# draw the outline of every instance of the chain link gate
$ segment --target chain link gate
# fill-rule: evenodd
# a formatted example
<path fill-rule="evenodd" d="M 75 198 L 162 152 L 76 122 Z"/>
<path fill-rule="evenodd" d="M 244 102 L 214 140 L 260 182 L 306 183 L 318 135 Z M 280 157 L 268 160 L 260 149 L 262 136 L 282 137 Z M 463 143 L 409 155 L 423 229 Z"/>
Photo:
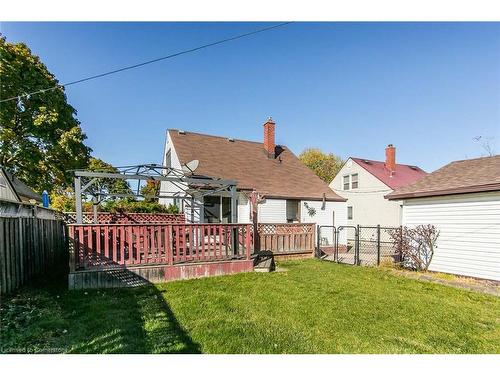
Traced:
<path fill-rule="evenodd" d="M 317 235 L 317 257 L 325 260 L 334 261 L 340 263 L 355 265 L 379 265 L 386 262 L 393 263 L 400 263 L 400 253 L 390 235 L 390 231 L 399 228 L 395 227 L 367 226 L 361 226 L 318 226 Z"/>

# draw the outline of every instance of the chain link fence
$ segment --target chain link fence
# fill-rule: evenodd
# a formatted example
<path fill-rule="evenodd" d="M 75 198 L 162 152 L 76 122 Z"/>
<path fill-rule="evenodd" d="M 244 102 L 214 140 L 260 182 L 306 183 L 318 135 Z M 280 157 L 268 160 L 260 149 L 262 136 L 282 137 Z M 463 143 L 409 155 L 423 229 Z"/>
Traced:
<path fill-rule="evenodd" d="M 396 264 L 400 262 L 400 252 L 391 236 L 390 232 L 401 228 L 399 227 L 361 226 L 318 226 L 317 253 L 319 258 L 346 264 L 376 266 L 383 264 Z"/>

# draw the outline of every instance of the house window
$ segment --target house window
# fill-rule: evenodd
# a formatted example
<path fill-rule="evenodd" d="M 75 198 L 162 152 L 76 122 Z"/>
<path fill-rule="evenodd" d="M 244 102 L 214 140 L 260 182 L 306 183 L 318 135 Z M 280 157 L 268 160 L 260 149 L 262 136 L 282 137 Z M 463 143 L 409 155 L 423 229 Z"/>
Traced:
<path fill-rule="evenodd" d="M 343 190 L 357 189 L 359 185 L 358 180 L 358 174 L 356 173 L 357 174 L 347 175 L 343 176 Z"/>
<path fill-rule="evenodd" d="M 351 188 L 353 189 L 357 189 L 358 187 L 358 174 L 356 173 L 357 174 L 352 174 L 351 177 Z"/>
<path fill-rule="evenodd" d="M 204 199 L 204 223 L 231 223 L 231 197 L 213 196 L 205 196 Z"/>
<path fill-rule="evenodd" d="M 348 206 L 347 209 L 347 218 L 348 220 L 352 220 L 353 218 L 353 208 L 352 206 Z"/>
<path fill-rule="evenodd" d="M 170 150 L 166 153 L 165 162 L 165 167 L 171 167 L 171 152 Z"/>
<path fill-rule="evenodd" d="M 287 223 L 301 222 L 300 221 L 300 211 L 299 209 L 300 205 L 300 201 L 298 200 L 287 200 L 286 203 L 286 207 Z"/>
<path fill-rule="evenodd" d="M 350 184 L 350 176 L 348 175 L 344 176 L 343 177 L 343 189 L 345 190 L 349 190 Z"/>

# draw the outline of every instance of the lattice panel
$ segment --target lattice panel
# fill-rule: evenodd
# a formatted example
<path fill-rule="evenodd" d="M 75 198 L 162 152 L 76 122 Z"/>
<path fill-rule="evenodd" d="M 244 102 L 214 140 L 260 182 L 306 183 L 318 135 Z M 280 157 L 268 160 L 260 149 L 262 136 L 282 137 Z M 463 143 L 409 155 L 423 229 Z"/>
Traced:
<path fill-rule="evenodd" d="M 185 223 L 185 216 L 182 214 L 173 214 L 151 213 L 120 213 L 98 212 L 98 223 L 103 224 L 127 224 L 138 223 L 136 224 L 149 223 L 174 224 L 181 224 Z M 69 224 L 76 223 L 76 213 L 64 213 L 65 216 L 64 221 Z M 93 224 L 93 213 L 83 213 L 83 224 Z"/>
<path fill-rule="evenodd" d="M 258 224 L 258 230 L 260 235 L 285 234 L 306 234 L 314 232 L 314 224 Z"/>

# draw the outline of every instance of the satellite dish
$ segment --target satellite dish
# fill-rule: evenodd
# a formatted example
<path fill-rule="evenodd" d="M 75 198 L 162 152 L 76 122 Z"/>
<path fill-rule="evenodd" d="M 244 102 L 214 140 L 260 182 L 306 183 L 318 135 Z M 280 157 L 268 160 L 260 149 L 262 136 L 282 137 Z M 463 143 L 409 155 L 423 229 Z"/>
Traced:
<path fill-rule="evenodd" d="M 183 172 L 188 173 L 192 173 L 198 168 L 199 164 L 199 160 L 195 159 L 184 164 L 182 167 Z"/>

